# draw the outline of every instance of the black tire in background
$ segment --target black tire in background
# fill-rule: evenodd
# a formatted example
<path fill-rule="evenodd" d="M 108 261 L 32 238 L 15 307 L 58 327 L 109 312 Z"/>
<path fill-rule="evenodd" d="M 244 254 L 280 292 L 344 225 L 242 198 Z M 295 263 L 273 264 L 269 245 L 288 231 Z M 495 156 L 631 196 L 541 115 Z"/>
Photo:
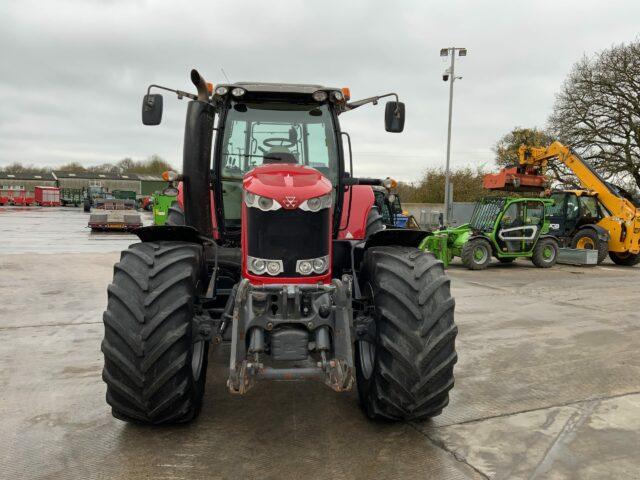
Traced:
<path fill-rule="evenodd" d="M 455 341 L 457 330 L 454 321 L 454 301 L 450 294 L 449 279 L 445 274 L 443 264 L 430 254 L 411 247 L 393 246 L 381 246 L 368 249 L 364 256 L 361 282 L 364 293 L 372 297 L 375 336 L 356 342 L 356 373 L 359 397 L 362 408 L 369 417 L 392 420 L 419 420 L 438 415 L 449 402 L 449 390 L 454 386 L 453 367 L 457 360 Z"/>
<path fill-rule="evenodd" d="M 597 263 L 600 264 L 606 259 L 608 252 L 608 242 L 601 241 L 596 231 L 592 228 L 584 228 L 576 233 L 571 240 L 571 248 L 586 249 L 593 249 L 598 251 Z"/>
<path fill-rule="evenodd" d="M 184 212 L 182 208 L 177 201 L 172 203 L 172 204 L 168 210 L 167 214 L 167 218 L 165 224 L 175 226 L 181 226 L 185 225 L 185 219 Z"/>
<path fill-rule="evenodd" d="M 378 209 L 374 204 L 369 212 L 367 219 L 366 230 L 366 234 L 365 238 L 367 238 L 373 234 L 386 228 L 383 222 L 383 218 Z"/>
<path fill-rule="evenodd" d="M 192 329 L 195 303 L 203 281 L 202 247 L 193 243 L 162 241 L 135 244 L 122 252 L 120 261 L 115 265 L 113 281 L 108 288 L 108 305 L 103 317 L 106 332 L 101 346 L 105 358 L 103 378 L 107 385 L 107 401 L 111 406 L 114 417 L 127 421 L 152 424 L 160 424 L 188 422 L 200 413 L 206 377 L 208 342 L 194 342 L 195 333 Z"/>
<path fill-rule="evenodd" d="M 497 257 L 499 261 L 500 262 L 505 264 L 512 263 L 517 259 L 514 257 Z"/>
<path fill-rule="evenodd" d="M 531 259 L 535 266 L 541 268 L 549 268 L 556 264 L 558 255 L 559 247 L 557 240 L 547 237 L 539 240 L 534 248 Z"/>
<path fill-rule="evenodd" d="M 472 270 L 482 270 L 487 268 L 491 261 L 492 254 L 492 250 L 490 242 L 483 238 L 473 238 L 464 244 L 461 253 L 461 259 L 463 264 L 468 268 Z"/>
<path fill-rule="evenodd" d="M 624 253 L 612 252 L 608 252 L 611 259 L 615 264 L 623 266 L 634 266 L 640 263 L 640 254 L 633 254 L 628 252 Z"/>

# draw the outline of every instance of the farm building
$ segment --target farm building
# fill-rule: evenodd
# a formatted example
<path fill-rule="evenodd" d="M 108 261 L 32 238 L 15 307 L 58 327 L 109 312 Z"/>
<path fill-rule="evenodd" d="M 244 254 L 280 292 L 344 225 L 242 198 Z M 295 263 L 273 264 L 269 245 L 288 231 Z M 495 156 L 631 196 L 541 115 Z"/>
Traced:
<path fill-rule="evenodd" d="M 60 188 L 64 188 L 81 189 L 90 186 L 102 186 L 109 192 L 116 190 L 124 190 L 135 191 L 137 195 L 141 194 L 141 183 L 136 174 L 118 174 L 85 172 L 71 172 L 54 170 L 52 173 L 56 180 Z"/>
<path fill-rule="evenodd" d="M 151 195 L 157 191 L 162 190 L 167 187 L 167 182 L 163 180 L 161 176 L 155 175 L 138 174 L 136 175 L 139 179 L 141 184 L 141 195 Z"/>
<path fill-rule="evenodd" d="M 21 173 L 10 173 L 0 172 L 0 189 L 8 189 L 12 187 L 21 187 L 26 191 L 33 192 L 35 186 L 56 186 L 56 178 L 50 173 L 43 174 Z"/>

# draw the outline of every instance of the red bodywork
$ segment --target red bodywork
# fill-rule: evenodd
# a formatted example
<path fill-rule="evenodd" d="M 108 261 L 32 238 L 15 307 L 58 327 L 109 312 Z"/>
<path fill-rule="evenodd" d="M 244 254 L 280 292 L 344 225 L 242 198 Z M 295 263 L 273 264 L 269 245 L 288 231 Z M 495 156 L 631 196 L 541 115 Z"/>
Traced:
<path fill-rule="evenodd" d="M 516 191 L 520 190 L 525 191 L 537 190 L 542 191 L 548 187 L 548 180 L 535 168 L 512 167 L 506 168 L 495 174 L 486 174 L 483 179 L 483 188 L 491 190 L 495 190 Z"/>
<path fill-rule="evenodd" d="M 345 191 L 340 227 L 337 238 L 343 240 L 363 240 L 366 236 L 367 219 L 370 211 L 374 204 L 374 194 L 371 186 L 363 185 L 356 185 L 346 192 Z M 353 192 L 353 198 L 351 201 L 351 209 L 349 206 L 351 191 Z"/>
<path fill-rule="evenodd" d="M 328 194 L 332 191 L 331 182 L 323 175 L 315 169 L 301 165 L 293 164 L 272 164 L 258 167 L 252 170 L 243 177 L 243 189 L 248 192 L 275 200 L 285 209 L 293 210 L 306 200 Z M 247 248 L 246 229 L 242 229 L 242 275 L 253 284 L 296 283 L 300 284 L 331 283 L 331 261 L 329 264 L 329 268 L 325 274 L 291 278 L 281 277 L 258 276 L 248 272 L 246 264 Z M 242 225 L 246 225 L 246 212 L 247 206 L 243 204 L 242 213 Z M 329 230 L 329 255 L 331 259 L 331 240 L 332 234 L 330 225 Z M 282 228 L 288 228 L 284 224 Z"/>
<path fill-rule="evenodd" d="M 318 171 L 306 166 L 290 164 L 274 164 L 259 167 L 245 174 L 243 187 L 253 193 L 275 199 L 285 208 L 285 197 L 296 196 L 296 207 L 304 200 L 327 194 L 332 188 L 331 182 Z M 362 185 L 355 185 L 345 192 L 340 225 L 337 238 L 341 240 L 363 240 L 366 236 L 367 219 L 375 200 L 373 190 L 370 186 Z M 246 258 L 246 241 L 243 231 L 242 242 L 243 276 L 253 283 L 315 283 L 319 282 L 329 283 L 331 279 L 331 270 L 321 276 L 299 277 L 291 278 L 256 276 L 247 271 L 244 259 Z M 210 197 L 214 238 L 219 240 L 219 235 L 216 218 L 213 191 Z M 183 183 L 179 181 L 177 201 L 183 208 Z M 243 204 L 242 215 L 242 223 L 245 224 L 245 207 Z"/>

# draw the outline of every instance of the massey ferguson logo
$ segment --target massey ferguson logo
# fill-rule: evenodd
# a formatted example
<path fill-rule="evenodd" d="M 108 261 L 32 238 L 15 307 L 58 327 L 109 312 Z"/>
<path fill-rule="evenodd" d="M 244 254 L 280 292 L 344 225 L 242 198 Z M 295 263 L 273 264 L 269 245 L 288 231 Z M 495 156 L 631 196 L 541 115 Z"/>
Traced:
<path fill-rule="evenodd" d="M 284 200 L 284 204 L 285 208 L 296 208 L 297 204 L 297 200 L 295 196 L 285 196 Z"/>

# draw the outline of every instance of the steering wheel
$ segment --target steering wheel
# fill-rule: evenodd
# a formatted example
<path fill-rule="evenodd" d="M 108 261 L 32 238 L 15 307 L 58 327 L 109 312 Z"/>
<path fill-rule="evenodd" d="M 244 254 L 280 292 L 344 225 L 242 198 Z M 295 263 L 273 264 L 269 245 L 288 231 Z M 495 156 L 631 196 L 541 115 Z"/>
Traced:
<path fill-rule="evenodd" d="M 290 148 L 295 146 L 297 142 L 289 139 L 290 138 L 285 138 L 271 137 L 263 140 L 262 144 L 270 148 L 277 147 L 283 147 Z M 276 146 L 276 141 L 280 143 Z"/>

